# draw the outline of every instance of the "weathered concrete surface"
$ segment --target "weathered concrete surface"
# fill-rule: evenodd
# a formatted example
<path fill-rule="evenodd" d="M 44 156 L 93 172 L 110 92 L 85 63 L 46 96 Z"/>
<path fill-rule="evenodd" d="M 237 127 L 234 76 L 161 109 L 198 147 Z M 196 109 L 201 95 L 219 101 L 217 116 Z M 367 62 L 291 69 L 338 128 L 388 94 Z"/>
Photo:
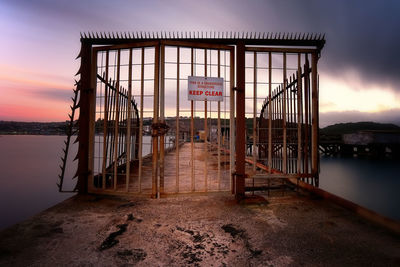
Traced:
<path fill-rule="evenodd" d="M 180 266 L 187 265 L 214 266 L 400 266 L 400 237 L 364 221 L 355 215 L 323 200 L 302 196 L 290 195 L 268 199 L 268 203 L 260 199 L 237 205 L 230 194 L 216 194 L 207 196 L 180 196 L 155 200 L 144 198 L 121 199 L 90 196 L 78 196 L 64 202 L 0 233 L 0 266 L 128 266 L 132 265 L 145 266 Z"/>

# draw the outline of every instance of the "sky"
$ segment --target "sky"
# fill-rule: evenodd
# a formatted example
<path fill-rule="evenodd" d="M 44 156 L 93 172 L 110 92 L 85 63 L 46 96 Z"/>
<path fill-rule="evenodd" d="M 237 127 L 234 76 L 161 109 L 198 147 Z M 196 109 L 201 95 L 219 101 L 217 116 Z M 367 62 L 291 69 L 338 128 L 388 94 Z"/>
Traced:
<path fill-rule="evenodd" d="M 80 61 L 75 59 L 80 49 L 80 32 L 99 31 L 105 32 L 118 31 L 225 31 L 278 32 L 310 32 L 326 34 L 326 42 L 319 64 L 320 86 L 320 125 L 324 126 L 335 123 L 353 121 L 366 121 L 391 122 L 400 125 L 400 55 L 400 2 L 387 0 L 383 1 L 351 1 L 341 0 L 329 1 L 307 0 L 301 1 L 231 0 L 195 1 L 181 0 L 161 1 L 149 0 L 143 1 L 103 0 L 99 1 L 77 0 L 0 0 L 0 120 L 31 121 L 66 121 L 76 72 Z"/>

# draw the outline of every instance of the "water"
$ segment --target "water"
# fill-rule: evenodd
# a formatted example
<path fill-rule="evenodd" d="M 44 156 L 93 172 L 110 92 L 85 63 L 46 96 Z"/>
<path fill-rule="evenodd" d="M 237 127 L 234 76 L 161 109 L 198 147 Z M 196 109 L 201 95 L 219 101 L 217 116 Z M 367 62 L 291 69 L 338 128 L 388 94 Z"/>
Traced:
<path fill-rule="evenodd" d="M 59 193 L 57 186 L 61 151 L 66 136 L 0 136 L 0 230 L 30 217 L 72 196 L 70 193 Z M 348 159 L 332 158 L 321 158 L 320 187 L 325 190 L 392 218 L 400 220 L 400 195 L 397 191 L 400 186 L 400 163 L 389 160 L 380 161 L 352 158 Z M 74 184 L 71 178 L 76 170 L 76 163 L 70 159 L 67 166 L 66 179 L 66 189 L 72 189 Z M 70 151 L 71 158 L 76 155 L 77 146 L 75 144 Z M 150 152 L 150 146 L 145 150 Z"/>
<path fill-rule="evenodd" d="M 400 195 L 398 191 L 400 187 L 400 162 L 393 160 L 376 160 L 361 158 L 339 158 L 321 157 L 320 187 L 325 190 L 339 196 L 393 219 L 400 220 Z"/>
<path fill-rule="evenodd" d="M 59 193 L 56 184 L 58 181 L 60 158 L 63 146 L 63 141 L 67 138 L 64 136 L 32 136 L 17 135 L 13 136 L 0 136 L 0 229 L 1 229 L 26 219 L 41 211 L 50 207 L 74 195 L 70 193 Z M 76 161 L 73 166 L 70 159 L 68 169 L 66 173 L 66 178 L 71 178 L 76 170 Z M 77 145 L 71 148 L 71 158 L 76 155 Z M 65 179 L 70 181 L 66 185 L 67 189 L 73 189 L 73 184 L 71 179 Z"/>

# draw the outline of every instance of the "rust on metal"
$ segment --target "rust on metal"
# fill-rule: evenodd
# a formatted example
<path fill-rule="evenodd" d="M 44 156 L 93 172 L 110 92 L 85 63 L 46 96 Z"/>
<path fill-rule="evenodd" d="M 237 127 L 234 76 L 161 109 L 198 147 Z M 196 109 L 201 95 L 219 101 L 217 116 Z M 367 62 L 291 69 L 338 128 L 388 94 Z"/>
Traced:
<path fill-rule="evenodd" d="M 325 42 L 325 35 L 319 34 L 249 32 L 190 32 L 98 32 L 81 33 L 81 49 L 78 58 L 82 61 L 78 72 L 81 76 L 76 89 L 79 94 L 79 103 L 73 105 L 79 109 L 77 190 L 81 193 L 91 192 L 112 194 L 131 193 L 148 194 L 155 198 L 170 193 L 221 191 L 231 190 L 239 200 L 246 195 L 245 177 L 279 175 L 289 178 L 295 177 L 311 184 L 318 185 L 319 160 L 318 153 L 318 59 Z M 195 101 L 188 102 L 182 97 L 183 87 L 181 82 L 187 79 L 180 76 L 186 72 L 193 76 L 203 73 L 203 59 L 196 58 L 197 52 L 204 53 L 204 77 L 224 77 L 226 86 L 223 102 L 214 103 L 205 101 L 196 107 Z M 167 77 L 170 64 L 167 60 L 167 47 L 176 49 L 176 78 Z M 253 64 L 252 82 L 246 82 L 246 68 Z M 169 99 L 176 99 L 176 112 L 168 113 Z M 176 88 L 171 90 L 166 82 L 169 78 L 176 81 Z M 204 130 L 204 141 L 196 136 Z M 248 63 L 246 53 L 251 54 L 253 61 Z M 185 49 L 190 49 L 190 55 L 183 56 Z M 190 72 L 184 69 L 184 64 L 190 67 Z M 280 63 L 275 66 L 276 58 Z M 252 167 L 246 169 L 246 163 Z"/>

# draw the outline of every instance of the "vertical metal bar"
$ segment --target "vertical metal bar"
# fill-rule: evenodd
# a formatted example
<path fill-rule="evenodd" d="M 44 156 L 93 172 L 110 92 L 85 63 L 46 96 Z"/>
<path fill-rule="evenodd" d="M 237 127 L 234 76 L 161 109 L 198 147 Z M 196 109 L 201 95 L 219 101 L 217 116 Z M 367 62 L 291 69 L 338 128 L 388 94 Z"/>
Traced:
<path fill-rule="evenodd" d="M 293 106 L 294 100 L 293 90 L 290 89 L 295 87 L 293 86 L 295 85 L 291 85 L 289 90 L 290 98 L 289 97 L 290 109 L 290 128 L 289 126 L 290 132 L 290 143 L 289 145 L 290 147 L 291 145 L 292 149 L 289 149 L 290 161 L 290 168 L 289 172 L 292 173 L 293 173 L 293 144 L 294 136 L 293 137 L 294 131 L 293 132 L 294 119 L 293 121 L 294 110 Z M 292 80 L 292 77 L 291 75 L 290 80 L 290 84 L 292 84 L 292 81 L 294 82 L 294 76 Z"/>
<path fill-rule="evenodd" d="M 207 124 L 208 120 L 207 115 L 207 110 L 208 104 L 206 99 L 204 102 L 204 135 L 205 139 L 204 144 L 204 179 L 205 187 L 204 191 L 207 192 L 208 190 L 208 143 L 208 129 Z M 204 55 L 205 77 L 207 77 L 207 49 L 204 50 Z"/>
<path fill-rule="evenodd" d="M 305 75 L 304 79 L 305 87 L 304 91 L 305 95 L 305 105 L 304 109 L 305 113 L 305 138 L 304 151 L 304 155 L 305 173 L 308 174 L 309 172 L 309 157 L 308 153 L 309 147 L 309 69 L 308 56 L 309 55 L 305 54 L 305 70 L 304 68 Z"/>
<path fill-rule="evenodd" d="M 312 73 L 312 152 L 311 150 L 312 158 L 312 174 L 314 179 L 315 185 L 319 186 L 318 185 L 318 163 L 319 159 L 318 144 L 318 133 L 319 129 L 318 124 L 318 86 L 317 67 L 318 57 L 317 52 L 313 52 L 311 56 L 312 56 L 312 68 L 311 66 Z"/>
<path fill-rule="evenodd" d="M 81 46 L 81 71 L 80 90 L 79 129 L 78 136 L 79 140 L 78 161 L 78 168 L 77 172 L 78 176 L 77 188 L 80 193 L 86 193 L 88 189 L 89 157 L 90 150 L 89 143 L 91 142 L 89 133 L 91 125 L 90 118 L 90 100 L 91 94 L 89 89 L 91 84 L 91 68 L 90 68 L 92 60 L 91 45 L 82 41 Z"/>
<path fill-rule="evenodd" d="M 156 199 L 159 195 L 158 180 L 158 131 L 154 126 L 152 129 L 152 188 L 152 197 Z M 153 113 L 153 125 L 158 124 L 158 118 L 159 112 L 158 114 L 159 98 L 159 72 L 160 50 L 160 45 L 157 44 L 155 47 L 154 78 L 154 90 Z"/>
<path fill-rule="evenodd" d="M 272 143 L 272 107 L 273 109 L 272 99 L 271 94 L 272 96 L 272 57 L 271 52 L 269 52 L 268 65 L 268 72 L 269 78 L 268 87 L 268 102 L 269 100 L 268 110 L 269 114 L 268 119 L 269 117 L 268 124 L 268 170 L 271 175 L 272 167 L 272 148 L 273 150 Z"/>
<path fill-rule="evenodd" d="M 129 189 L 130 171 L 131 153 L 131 103 L 130 103 L 132 96 L 132 49 L 130 49 L 129 52 L 129 60 L 128 89 L 128 96 L 127 103 L 128 101 L 127 131 L 126 152 L 126 190 L 128 193 Z"/>
<path fill-rule="evenodd" d="M 107 152 L 107 147 L 108 123 L 108 113 L 109 105 L 108 100 L 109 96 L 108 93 L 108 86 L 109 85 L 105 84 L 105 91 L 104 100 L 105 104 L 104 111 L 103 132 L 103 152 L 102 173 L 102 187 L 103 191 L 106 187 L 105 188 L 106 178 L 106 162 L 108 153 Z M 106 82 L 108 82 L 108 75 L 109 55 L 109 50 L 107 50 L 106 53 L 106 62 L 105 77 L 104 77 Z"/>
<path fill-rule="evenodd" d="M 195 192 L 195 175 L 194 156 L 194 102 L 195 101 L 191 100 L 191 126 L 190 124 L 191 132 L 191 191 Z M 193 76 L 194 72 L 194 50 L 195 49 L 191 48 L 191 76 Z"/>
<path fill-rule="evenodd" d="M 118 148 L 119 142 L 118 144 L 119 132 L 119 115 L 120 103 L 119 94 L 120 86 L 119 88 L 120 76 L 120 49 L 118 49 L 117 56 L 117 69 L 116 90 L 116 111 L 114 135 L 115 140 L 114 155 L 114 180 L 113 182 L 115 191 L 117 188 L 117 178 L 118 172 L 117 174 L 118 168 Z"/>
<path fill-rule="evenodd" d="M 236 120 L 237 124 L 236 135 L 236 188 L 235 197 L 239 200 L 245 197 L 245 155 L 246 145 L 245 134 L 246 130 L 245 119 L 245 45 L 243 41 L 238 41 L 236 46 L 237 50 L 237 61 L 236 65 L 237 75 L 237 82 L 236 105 Z"/>
<path fill-rule="evenodd" d="M 298 142 L 297 149 L 298 152 L 297 157 L 297 173 L 300 174 L 301 172 L 302 152 L 302 144 L 301 146 L 302 138 L 302 119 L 301 121 L 302 115 L 302 87 L 301 66 L 301 55 L 302 54 L 298 53 L 298 60 L 297 81 L 297 129 L 298 135 L 297 133 L 298 138 Z"/>
<path fill-rule="evenodd" d="M 254 51 L 254 72 L 253 99 L 253 130 L 252 128 L 253 134 L 253 143 L 252 147 L 253 165 L 253 170 L 255 173 L 256 169 L 256 153 L 257 133 L 257 52 Z"/>
<path fill-rule="evenodd" d="M 143 160 L 142 156 L 143 146 L 143 116 L 144 106 L 143 108 L 144 102 L 144 68 L 145 54 L 144 47 L 142 47 L 141 52 L 141 78 L 140 99 L 140 103 L 139 134 L 139 160 L 138 181 L 138 190 L 140 194 L 141 192 L 141 186 L 142 170 Z"/>
<path fill-rule="evenodd" d="M 218 150 L 218 174 L 217 172 L 218 178 L 218 191 L 222 190 L 221 189 L 221 123 L 220 119 L 221 105 L 220 101 L 218 101 L 217 105 L 217 112 L 218 116 L 217 121 L 217 130 L 218 138 L 217 142 Z M 220 54 L 220 50 L 219 48 L 217 53 L 218 57 L 218 77 L 222 76 L 221 75 L 221 70 Z"/>
<path fill-rule="evenodd" d="M 89 147 L 88 182 L 88 186 L 94 187 L 94 173 L 95 139 L 95 131 L 96 109 L 96 98 L 97 76 L 97 53 L 92 53 L 91 63 L 90 70 L 90 88 L 92 88 L 89 93 L 89 144 L 88 149 Z"/>
<path fill-rule="evenodd" d="M 176 191 L 178 194 L 179 190 L 179 128 L 180 116 L 179 112 L 180 106 L 180 59 L 180 48 L 181 47 L 177 46 L 177 83 L 176 100 L 177 104 L 176 105 L 176 134 L 175 138 L 176 154 Z"/>
<path fill-rule="evenodd" d="M 161 44 L 161 54 L 160 56 L 161 60 L 160 64 L 161 64 L 161 74 L 160 80 L 161 78 L 160 85 L 161 85 L 160 90 L 159 103 L 160 101 L 160 122 L 164 124 L 165 124 L 165 70 L 165 46 Z M 160 137 L 160 175 L 159 173 L 160 181 L 160 194 L 164 194 L 164 179 L 165 147 L 165 131 L 162 131 L 162 133 Z"/>
<path fill-rule="evenodd" d="M 230 173 L 231 177 L 234 174 L 235 170 L 235 150 L 236 152 L 235 143 L 235 95 L 234 91 L 235 83 L 235 57 L 234 50 L 233 47 L 230 51 L 230 114 L 229 137 L 230 165 Z M 235 186 L 232 180 L 233 179 L 230 179 L 230 184 L 231 192 L 235 194 Z"/>
<path fill-rule="evenodd" d="M 287 93 L 287 74 L 286 67 L 287 69 L 286 62 L 286 53 L 283 53 L 283 104 L 282 108 L 283 126 L 283 173 L 287 174 L 287 127 L 286 123 L 287 117 L 286 111 L 287 107 L 286 105 Z"/>

